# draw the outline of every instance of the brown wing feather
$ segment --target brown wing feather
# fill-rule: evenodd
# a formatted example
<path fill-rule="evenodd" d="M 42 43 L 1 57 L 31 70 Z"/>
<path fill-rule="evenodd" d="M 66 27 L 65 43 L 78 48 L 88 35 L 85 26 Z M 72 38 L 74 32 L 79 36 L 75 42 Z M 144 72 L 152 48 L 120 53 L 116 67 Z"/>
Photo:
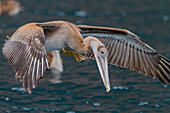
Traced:
<path fill-rule="evenodd" d="M 45 36 L 41 27 L 36 26 L 36 24 L 29 24 L 19 28 L 4 45 L 2 52 L 4 56 L 7 60 L 13 67 L 17 75 L 18 74 L 20 78 L 21 79 L 19 80 L 23 82 L 23 86 L 26 91 L 27 87 L 30 94 L 31 92 L 33 87 L 34 89 L 37 85 L 37 80 L 42 77 L 43 77 L 43 74 L 48 66 L 47 57 L 47 55 L 44 47 L 45 41 Z"/>
<path fill-rule="evenodd" d="M 170 72 L 169 67 L 170 69 L 170 60 L 164 57 L 159 54 L 142 40 L 142 39 L 130 32 L 126 30 L 113 28 L 103 27 L 99 27 L 83 25 L 78 26 L 81 31 L 81 33 L 84 38 L 89 36 L 93 36 L 99 39 L 105 46 L 108 50 L 109 53 L 108 58 L 108 62 L 111 64 L 118 65 L 124 67 L 128 67 L 133 70 L 135 70 L 144 74 L 147 74 L 153 77 L 153 79 L 156 75 L 160 81 L 165 84 L 166 84 L 165 80 L 167 80 L 169 84 L 170 82 L 170 78 L 169 76 Z M 87 57 L 91 58 L 93 52 L 89 51 L 91 52 L 86 54 Z"/>

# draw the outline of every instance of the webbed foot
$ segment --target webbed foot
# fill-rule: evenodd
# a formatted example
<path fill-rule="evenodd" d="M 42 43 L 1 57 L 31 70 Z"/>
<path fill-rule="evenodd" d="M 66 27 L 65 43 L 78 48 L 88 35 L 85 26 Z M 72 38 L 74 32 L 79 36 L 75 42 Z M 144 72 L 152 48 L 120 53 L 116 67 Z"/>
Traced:
<path fill-rule="evenodd" d="M 67 51 L 63 49 L 63 50 L 60 51 L 65 55 L 69 55 L 73 56 L 73 57 L 77 62 L 81 62 L 83 60 L 88 60 L 88 57 L 83 56 L 79 54 L 74 51 Z"/>

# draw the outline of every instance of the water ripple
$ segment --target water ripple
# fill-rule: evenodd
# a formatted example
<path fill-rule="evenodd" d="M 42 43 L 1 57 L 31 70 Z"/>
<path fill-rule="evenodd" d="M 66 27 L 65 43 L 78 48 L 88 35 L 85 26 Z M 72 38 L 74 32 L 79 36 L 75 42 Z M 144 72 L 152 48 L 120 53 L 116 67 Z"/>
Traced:
<path fill-rule="evenodd" d="M 18 87 L 14 87 L 10 89 L 13 91 L 19 91 L 24 92 L 24 88 Z"/>
<path fill-rule="evenodd" d="M 153 105 L 158 108 L 161 106 L 158 104 Z"/>
<path fill-rule="evenodd" d="M 84 11 L 77 11 L 73 14 L 75 14 L 75 16 L 83 17 L 87 17 L 89 15 Z"/>
<path fill-rule="evenodd" d="M 169 20 L 169 16 L 166 15 L 162 17 L 163 21 L 168 21 Z"/>
<path fill-rule="evenodd" d="M 122 86 L 115 86 L 111 88 L 114 90 L 128 90 L 128 87 Z"/>
<path fill-rule="evenodd" d="M 93 103 L 94 106 L 100 106 L 100 103 Z"/>
<path fill-rule="evenodd" d="M 77 113 L 74 111 L 68 111 L 65 113 Z"/>
<path fill-rule="evenodd" d="M 148 104 L 148 102 L 144 102 L 142 101 L 138 103 L 139 106 L 143 106 Z"/>
<path fill-rule="evenodd" d="M 5 98 L 5 101 L 9 101 L 10 99 L 9 98 Z"/>

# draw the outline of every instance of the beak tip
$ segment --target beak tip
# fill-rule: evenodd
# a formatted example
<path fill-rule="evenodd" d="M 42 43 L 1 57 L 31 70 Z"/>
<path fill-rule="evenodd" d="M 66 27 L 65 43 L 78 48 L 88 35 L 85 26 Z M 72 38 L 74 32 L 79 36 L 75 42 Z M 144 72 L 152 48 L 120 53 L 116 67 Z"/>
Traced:
<path fill-rule="evenodd" d="M 110 90 L 110 88 L 108 88 L 107 87 L 106 92 L 109 92 Z"/>

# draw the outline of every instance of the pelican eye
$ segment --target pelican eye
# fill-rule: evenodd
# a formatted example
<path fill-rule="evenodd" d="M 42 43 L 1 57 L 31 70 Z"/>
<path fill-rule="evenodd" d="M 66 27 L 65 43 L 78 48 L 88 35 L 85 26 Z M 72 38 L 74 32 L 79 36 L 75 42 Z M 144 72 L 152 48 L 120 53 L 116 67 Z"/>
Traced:
<path fill-rule="evenodd" d="M 101 54 L 104 54 L 104 51 L 101 51 Z"/>

